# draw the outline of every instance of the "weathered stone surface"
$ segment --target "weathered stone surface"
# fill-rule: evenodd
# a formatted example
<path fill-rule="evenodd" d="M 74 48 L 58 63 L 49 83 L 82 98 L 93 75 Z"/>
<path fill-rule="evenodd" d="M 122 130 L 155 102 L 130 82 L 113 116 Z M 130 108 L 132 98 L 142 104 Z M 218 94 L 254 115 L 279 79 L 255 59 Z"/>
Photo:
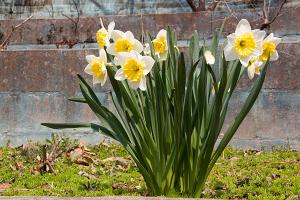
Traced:
<path fill-rule="evenodd" d="M 251 22 L 252 26 L 258 28 L 262 22 L 261 13 L 250 10 L 244 10 L 240 11 L 236 11 L 234 16 L 230 15 L 230 13 L 218 12 L 209 12 L 164 14 L 131 15 L 127 16 L 104 16 L 103 19 L 105 26 L 111 21 L 116 21 L 116 29 L 124 31 L 131 30 L 137 38 L 140 38 L 142 31 L 146 32 L 148 31 L 153 35 L 157 33 L 160 29 L 170 26 L 176 30 L 179 39 L 189 39 L 192 33 L 196 30 L 199 32 L 200 36 L 206 38 L 211 37 L 212 33 L 215 29 L 220 27 L 225 16 L 229 16 L 226 22 L 224 30 L 224 36 L 234 31 L 236 25 L 241 18 L 247 19 Z M 17 30 L 11 39 L 9 44 L 53 44 L 68 40 L 73 40 L 78 38 L 80 42 L 95 42 L 95 33 L 100 27 L 99 17 L 81 17 L 79 21 L 77 30 L 75 32 L 75 23 L 66 18 L 58 19 L 33 19 L 27 22 L 22 28 Z M 282 13 L 278 18 L 271 26 L 271 31 L 281 35 L 295 35 L 300 33 L 300 8 L 291 8 L 282 11 Z M 0 31 L 6 36 L 11 28 L 12 25 L 15 25 L 21 22 L 21 20 L 0 20 Z"/>
<path fill-rule="evenodd" d="M 0 63 L 2 67 L 0 69 L 0 91 L 3 92 L 23 91 L 30 92 L 47 92 L 60 91 L 66 94 L 73 95 L 78 89 L 78 83 L 76 74 L 82 74 L 86 77 L 89 77 L 83 73 L 83 70 L 87 63 L 86 64 L 85 56 L 89 54 L 98 54 L 97 50 L 93 49 L 73 50 L 66 50 L 61 49 L 57 50 L 39 50 L 5 51 L 0 51 Z M 264 86 L 265 89 L 296 90 L 300 88 L 300 82 L 298 78 L 300 75 L 300 56 L 300 45 L 296 43 L 294 44 L 280 44 L 278 51 L 281 58 L 277 61 L 271 62 Z M 245 77 L 237 88 L 246 89 L 252 84 L 245 74 Z M 110 85 L 106 84 L 107 85 L 103 88 L 98 87 L 100 91 L 107 91 Z"/>
<path fill-rule="evenodd" d="M 256 133 L 258 137 L 262 138 L 273 139 L 281 139 L 294 138 L 300 142 L 300 93 L 293 91 L 280 91 L 268 90 L 262 92 L 258 98 L 257 107 L 257 114 L 255 122 L 257 127 Z"/>
<path fill-rule="evenodd" d="M 84 74 L 83 70 L 86 64 L 85 55 L 98 53 L 96 49 L 68 50 L 58 49 L 60 50 L 35 50 L 13 51 L 4 51 L 0 52 L 0 99 L 0 142 L 3 146 L 9 139 L 15 144 L 19 144 L 25 142 L 29 139 L 42 139 L 49 136 L 54 131 L 39 125 L 43 122 L 90 122 L 96 120 L 94 115 L 86 105 L 66 101 L 69 96 L 80 95 L 76 73 Z M 256 103 L 239 129 L 235 138 L 243 140 L 249 139 L 249 144 L 254 139 L 269 141 L 275 140 L 286 141 L 287 138 L 294 141 L 299 141 L 300 104 L 298 103 L 300 98 L 299 92 L 300 86 L 299 78 L 300 72 L 299 68 L 300 64 L 299 56 L 300 52 L 300 46 L 297 44 L 282 44 L 279 49 L 280 58 L 279 61 L 273 62 L 269 69 L 262 91 Z M 237 113 L 247 96 L 249 88 L 252 84 L 245 74 L 245 76 L 232 99 L 225 128 Z M 109 83 L 103 88 L 97 86 L 95 87 L 102 102 L 111 107 L 107 92 L 110 88 Z M 87 130 L 76 130 L 77 136 L 91 142 L 95 142 L 101 138 L 94 134 L 89 135 Z M 91 77 L 84 75 L 90 83 L 91 83 Z M 267 142 L 260 144 L 267 144 Z"/>
<path fill-rule="evenodd" d="M 59 92 L 46 92 L 24 93 L 9 92 L 5 93 L 0 93 L 0 139 L 0 146 L 6 144 L 9 140 L 14 145 L 18 145 L 29 142 L 27 140 L 43 140 L 47 137 L 49 137 L 51 133 L 67 133 L 71 132 L 73 133 L 68 135 L 80 139 L 86 142 L 95 144 L 102 138 L 96 134 L 91 134 L 91 129 L 67 130 L 61 131 L 53 130 L 39 125 L 44 122 L 97 122 L 95 116 L 87 105 L 73 102 L 67 101 L 68 96 L 65 95 Z M 98 97 L 103 104 L 107 104 L 107 95 L 104 93 L 97 93 Z"/>
<path fill-rule="evenodd" d="M 267 90 L 263 89 L 251 110 L 239 128 L 235 137 L 235 139 L 248 139 L 269 140 L 276 139 L 284 141 L 290 140 L 294 140 L 300 143 L 300 129 L 299 125 L 300 117 L 300 104 L 299 102 L 300 96 L 299 92 L 289 91 Z M 227 117 L 222 133 L 224 133 L 227 129 L 229 124 L 239 112 L 246 99 L 250 92 L 237 90 L 234 94 L 231 100 Z"/>
<path fill-rule="evenodd" d="M 233 13 L 227 11 L 218 12 L 214 12 L 212 16 L 212 29 L 213 31 L 221 27 L 221 23 L 222 24 L 225 17 L 227 17 L 226 22 L 224 28 L 224 36 L 235 31 L 236 24 L 238 23 L 240 19 L 247 19 L 250 23 L 253 28 L 260 28 L 263 22 L 262 11 L 258 9 L 250 9 L 248 10 L 242 10 L 238 11 L 234 10 Z M 276 19 L 270 26 L 269 32 L 273 32 L 279 35 L 291 35 L 300 33 L 300 7 L 291 8 L 283 9 L 279 16 Z M 276 8 L 271 9 L 271 13 L 276 13 Z"/>

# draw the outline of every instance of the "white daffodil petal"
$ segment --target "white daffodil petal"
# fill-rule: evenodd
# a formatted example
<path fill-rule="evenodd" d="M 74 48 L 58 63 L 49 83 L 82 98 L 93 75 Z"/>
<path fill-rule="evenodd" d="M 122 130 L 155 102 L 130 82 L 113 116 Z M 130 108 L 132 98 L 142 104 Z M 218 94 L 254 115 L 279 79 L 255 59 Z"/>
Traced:
<path fill-rule="evenodd" d="M 85 67 L 84 72 L 90 75 L 93 75 L 92 70 L 92 68 L 90 64 L 89 64 Z"/>
<path fill-rule="evenodd" d="M 206 50 L 204 53 L 205 61 L 206 59 L 207 64 L 213 65 L 215 62 L 215 58 L 210 51 Z"/>
<path fill-rule="evenodd" d="M 104 49 L 100 49 L 99 53 L 99 57 L 101 61 L 103 61 L 106 65 L 107 61 L 107 57 L 106 53 Z"/>
<path fill-rule="evenodd" d="M 105 83 L 107 79 L 107 72 L 105 71 L 104 77 L 102 81 L 101 79 L 101 85 L 102 87 Z"/>
<path fill-rule="evenodd" d="M 99 29 L 98 32 L 102 32 L 103 33 L 108 34 L 107 30 L 103 27 Z"/>
<path fill-rule="evenodd" d="M 240 61 L 243 66 L 246 67 L 249 65 L 249 61 L 251 60 L 251 57 L 246 57 L 244 58 L 240 58 Z"/>
<path fill-rule="evenodd" d="M 271 61 L 275 61 L 278 60 L 279 56 L 277 51 L 275 51 L 271 57 L 270 59 Z"/>
<path fill-rule="evenodd" d="M 236 28 L 236 29 L 235 33 L 240 34 L 247 32 L 251 32 L 251 27 L 249 23 L 246 19 L 241 19 L 243 20 L 240 20 Z"/>
<path fill-rule="evenodd" d="M 257 48 L 253 51 L 251 59 L 253 57 L 257 57 L 261 55 L 263 53 L 262 42 L 257 42 Z"/>
<path fill-rule="evenodd" d="M 145 65 L 145 67 L 143 71 L 143 75 L 147 75 L 151 70 L 155 62 L 153 58 L 149 56 L 143 56 L 141 60 Z"/>
<path fill-rule="evenodd" d="M 116 53 L 115 48 L 113 44 L 109 44 L 107 47 L 106 51 L 108 51 L 106 52 L 112 55 L 116 55 Z"/>
<path fill-rule="evenodd" d="M 253 65 L 251 65 L 249 66 L 247 72 L 248 70 L 248 76 L 251 81 L 254 77 L 255 73 L 255 66 Z"/>
<path fill-rule="evenodd" d="M 150 55 L 151 52 L 149 43 L 146 43 L 144 49 L 145 56 L 146 55 Z"/>
<path fill-rule="evenodd" d="M 92 55 L 87 55 L 86 58 L 87 62 L 90 63 L 95 59 L 96 59 L 96 56 Z"/>
<path fill-rule="evenodd" d="M 127 78 L 124 76 L 123 69 L 122 68 L 118 70 L 115 75 L 115 79 L 121 81 L 125 80 Z"/>
<path fill-rule="evenodd" d="M 238 56 L 235 51 L 233 46 L 229 44 L 227 44 L 224 49 L 225 60 L 228 61 L 230 61 L 238 59 Z"/>
<path fill-rule="evenodd" d="M 134 36 L 132 32 L 131 31 L 127 31 L 126 33 L 125 31 L 125 37 L 130 40 L 134 40 Z"/>
<path fill-rule="evenodd" d="M 137 89 L 140 87 L 140 82 L 136 81 L 132 81 L 128 80 L 128 84 L 131 88 L 136 90 Z"/>
<path fill-rule="evenodd" d="M 101 79 L 97 78 L 98 77 L 93 76 L 93 85 L 100 83 L 101 83 Z"/>
<path fill-rule="evenodd" d="M 115 22 L 113 21 L 109 23 L 108 27 L 108 31 L 110 34 L 113 30 L 115 26 Z"/>
<path fill-rule="evenodd" d="M 161 54 L 159 54 L 159 56 L 160 60 L 162 60 L 163 61 L 167 59 L 168 54 L 167 50 L 165 53 Z"/>
<path fill-rule="evenodd" d="M 263 40 L 269 41 L 275 36 L 273 35 L 275 34 L 271 33 Z"/>
<path fill-rule="evenodd" d="M 112 30 L 111 33 L 111 38 L 115 41 L 124 36 L 125 35 L 122 31 L 116 30 Z"/>
<path fill-rule="evenodd" d="M 256 29 L 252 31 L 252 33 L 254 37 L 256 42 L 262 41 L 264 38 L 266 34 L 266 32 L 264 31 L 258 30 L 260 29 Z"/>
<path fill-rule="evenodd" d="M 235 41 L 235 38 L 238 36 L 234 33 L 233 33 L 227 36 L 227 38 L 228 44 L 233 45 L 234 45 Z"/>
<path fill-rule="evenodd" d="M 161 29 L 158 33 L 156 37 L 157 38 L 163 37 L 166 38 L 167 36 L 167 31 L 163 29 Z"/>
<path fill-rule="evenodd" d="M 138 52 L 139 53 L 141 53 L 143 50 L 143 46 L 138 40 L 134 39 L 133 42 L 134 40 L 134 50 Z"/>
<path fill-rule="evenodd" d="M 274 43 L 276 46 L 280 43 L 281 43 L 282 39 L 281 38 L 273 37 L 270 41 Z"/>
<path fill-rule="evenodd" d="M 146 78 L 144 77 L 143 77 L 139 84 L 139 88 L 143 91 L 145 91 L 147 88 L 146 82 Z"/>
<path fill-rule="evenodd" d="M 101 27 L 104 27 L 104 25 L 101 17 L 99 18 Z"/>

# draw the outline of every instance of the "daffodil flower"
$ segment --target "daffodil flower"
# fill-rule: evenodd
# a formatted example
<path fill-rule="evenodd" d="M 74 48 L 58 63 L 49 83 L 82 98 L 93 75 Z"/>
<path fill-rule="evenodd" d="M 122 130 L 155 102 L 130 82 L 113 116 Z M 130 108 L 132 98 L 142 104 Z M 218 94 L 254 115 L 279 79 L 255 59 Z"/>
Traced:
<path fill-rule="evenodd" d="M 144 91 L 146 90 L 146 80 L 145 76 L 150 72 L 154 64 L 154 60 L 152 57 L 148 56 L 143 56 L 138 53 L 139 52 L 134 51 L 130 52 L 131 53 L 125 52 L 117 54 L 115 62 L 116 65 L 120 65 L 122 67 L 116 72 L 115 77 L 115 79 L 121 81 L 127 79 L 128 81 L 129 86 L 134 89 L 138 89 L 138 88 Z"/>
<path fill-rule="evenodd" d="M 250 79 L 252 80 L 253 79 L 255 74 L 260 75 L 260 73 L 263 63 L 259 58 L 254 58 L 250 60 L 248 68 L 247 68 L 249 80 Z"/>
<path fill-rule="evenodd" d="M 111 37 L 111 34 L 115 26 L 115 22 L 114 21 L 109 23 L 108 28 L 106 29 L 103 24 L 102 20 L 100 17 L 101 29 L 98 30 L 96 34 L 96 38 L 98 45 L 100 48 L 104 48 L 104 47 L 109 45 L 110 42 L 109 41 Z"/>
<path fill-rule="evenodd" d="M 113 30 L 111 36 L 114 42 L 108 45 L 107 50 L 108 53 L 112 55 L 116 55 L 119 53 L 124 52 L 128 52 L 135 51 L 139 53 L 141 53 L 143 50 L 143 45 L 136 39 L 134 37 L 132 33 L 133 32 L 128 31 L 124 33 L 124 32 L 117 30 Z"/>
<path fill-rule="evenodd" d="M 262 45 L 263 51 L 259 58 L 260 58 L 261 61 L 265 62 L 267 61 L 269 56 L 270 56 L 270 61 L 275 61 L 277 60 L 279 56 L 277 51 L 276 49 L 277 45 L 281 42 L 281 38 L 275 37 L 274 36 L 272 32 L 270 35 L 269 35 L 263 40 Z"/>
<path fill-rule="evenodd" d="M 99 56 L 100 57 L 97 57 L 93 55 L 87 55 L 86 58 L 88 64 L 84 70 L 86 73 L 93 76 L 93 84 L 95 84 L 100 83 L 102 87 L 104 85 L 107 79 L 107 71 L 106 67 L 107 63 L 107 58 L 106 53 L 104 49 L 100 49 Z"/>
<path fill-rule="evenodd" d="M 155 53 L 157 54 L 160 60 L 166 60 L 167 58 L 168 49 L 167 40 L 167 31 L 163 29 L 159 31 L 155 39 L 152 41 Z"/>
<path fill-rule="evenodd" d="M 166 60 L 167 58 L 168 51 L 167 38 L 167 31 L 163 29 L 159 31 L 155 39 L 152 41 L 155 54 L 159 57 L 160 60 Z M 146 43 L 145 46 L 144 52 L 146 55 L 150 55 L 150 47 L 148 43 Z"/>
<path fill-rule="evenodd" d="M 257 29 L 251 31 L 251 27 L 248 21 L 244 19 L 242 19 L 238 24 L 236 28 L 235 33 L 233 33 L 227 36 L 228 42 L 224 49 L 224 52 L 226 60 L 229 61 L 239 59 L 242 65 L 246 67 L 248 66 L 249 62 L 252 58 L 255 58 L 261 55 L 263 51 L 262 44 L 263 39 L 265 36 L 265 31 L 261 31 Z"/>
<path fill-rule="evenodd" d="M 211 51 L 207 50 L 204 52 L 204 56 L 207 64 L 212 65 L 215 63 L 215 58 L 212 54 Z"/>

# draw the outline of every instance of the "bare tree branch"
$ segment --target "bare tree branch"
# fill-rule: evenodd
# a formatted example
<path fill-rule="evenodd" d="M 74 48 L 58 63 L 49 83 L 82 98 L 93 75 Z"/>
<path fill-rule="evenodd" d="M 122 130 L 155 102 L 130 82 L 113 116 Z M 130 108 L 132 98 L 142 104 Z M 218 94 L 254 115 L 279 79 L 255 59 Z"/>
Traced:
<path fill-rule="evenodd" d="M 32 15 L 19 24 L 15 26 L 13 26 L 10 32 L 6 38 L 4 40 L 0 46 L 0 50 L 6 49 L 8 44 L 9 44 L 9 41 L 13 34 L 15 30 L 16 30 L 22 26 L 34 16 Z"/>
<path fill-rule="evenodd" d="M 279 15 L 284 5 L 287 1 L 288 0 L 283 0 L 273 16 L 271 20 L 269 19 L 270 15 L 270 2 L 269 0 L 268 10 L 266 7 L 266 0 L 264 0 L 263 5 L 263 14 L 264 22 L 261 26 L 260 29 L 262 30 L 270 27 L 270 26 L 276 19 Z"/>
<path fill-rule="evenodd" d="M 212 2 L 206 10 L 206 5 L 205 0 L 198 0 L 198 7 L 196 4 L 194 0 L 186 0 L 189 5 L 191 8 L 193 12 L 198 12 L 207 10 L 212 11 L 214 11 L 216 7 L 217 7 L 221 0 L 213 0 Z"/>
<path fill-rule="evenodd" d="M 212 11 L 214 11 L 220 2 L 220 0 L 213 0 L 213 1 L 210 5 L 207 10 Z"/>
<path fill-rule="evenodd" d="M 197 10 L 198 11 L 205 11 L 205 0 L 199 0 L 199 4 Z"/>
<path fill-rule="evenodd" d="M 191 8 L 193 12 L 197 12 L 197 8 L 196 5 L 195 5 L 193 0 L 187 0 L 187 2 Z"/>

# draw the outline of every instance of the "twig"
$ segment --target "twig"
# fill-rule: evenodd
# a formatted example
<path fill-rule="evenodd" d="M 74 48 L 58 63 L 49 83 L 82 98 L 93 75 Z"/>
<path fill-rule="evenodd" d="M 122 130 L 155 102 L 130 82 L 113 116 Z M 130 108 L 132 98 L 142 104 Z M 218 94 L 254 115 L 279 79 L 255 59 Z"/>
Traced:
<path fill-rule="evenodd" d="M 223 1 L 227 8 L 230 13 L 230 16 L 232 16 L 237 19 L 239 18 L 237 17 L 229 6 L 226 0 L 223 0 Z"/>
<path fill-rule="evenodd" d="M 197 8 L 196 5 L 195 5 L 193 0 L 187 0 L 187 2 L 191 8 L 193 12 L 197 12 Z"/>
<path fill-rule="evenodd" d="M 269 2 L 268 12 L 267 14 L 266 7 L 266 0 L 264 0 L 263 8 L 263 12 L 264 22 L 261 26 L 260 29 L 262 30 L 270 27 L 270 26 L 276 19 L 279 15 L 284 5 L 287 1 L 288 0 L 283 0 L 279 7 L 278 8 L 276 12 L 271 20 L 269 20 L 270 14 L 270 4 Z"/>
<path fill-rule="evenodd" d="M 77 23 L 74 19 L 64 14 L 61 15 L 67 18 L 75 24 Z"/>
<path fill-rule="evenodd" d="M 197 7 L 194 1 L 195 0 L 186 0 L 189 5 L 191 8 L 193 12 L 197 12 L 204 11 L 206 10 L 206 8 L 205 0 L 198 0 L 198 5 Z M 209 7 L 208 6 L 207 10 L 211 11 L 214 11 L 216 7 L 217 7 L 221 0 L 213 0 Z"/>
<path fill-rule="evenodd" d="M 73 3 L 75 7 L 77 13 L 77 17 L 75 21 L 72 17 L 71 17 L 64 14 L 61 15 L 67 18 L 74 23 L 74 27 L 75 25 L 74 30 L 75 35 L 77 38 L 78 26 L 80 18 L 80 11 L 78 5 L 77 1 L 76 3 L 75 0 L 72 0 Z"/>
<path fill-rule="evenodd" d="M 22 26 L 34 16 L 32 14 L 31 16 L 24 20 L 24 21 L 17 25 L 12 27 L 11 31 L 6 38 L 2 43 L 0 46 L 0 50 L 6 49 L 6 48 L 9 43 L 10 38 L 11 38 L 15 30 L 21 27 Z"/>
<path fill-rule="evenodd" d="M 197 10 L 198 11 L 205 11 L 205 0 L 199 0 L 199 4 Z"/>
<path fill-rule="evenodd" d="M 213 1 L 210 5 L 207 10 L 212 11 L 214 11 L 216 7 L 217 7 L 220 2 L 220 0 L 213 0 Z"/>

